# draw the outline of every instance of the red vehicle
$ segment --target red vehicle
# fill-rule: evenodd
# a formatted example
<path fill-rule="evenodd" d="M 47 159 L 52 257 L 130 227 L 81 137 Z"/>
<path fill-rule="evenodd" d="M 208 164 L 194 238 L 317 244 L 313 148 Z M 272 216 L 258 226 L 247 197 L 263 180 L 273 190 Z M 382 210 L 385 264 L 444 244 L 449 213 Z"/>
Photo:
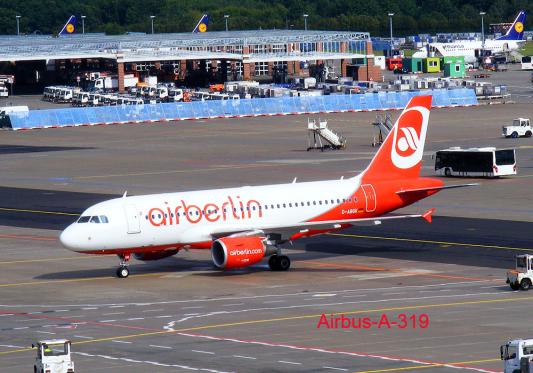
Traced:
<path fill-rule="evenodd" d="M 402 59 L 401 57 L 390 57 L 386 58 L 386 65 L 388 70 L 391 71 L 398 70 L 402 70 L 403 66 Z"/>

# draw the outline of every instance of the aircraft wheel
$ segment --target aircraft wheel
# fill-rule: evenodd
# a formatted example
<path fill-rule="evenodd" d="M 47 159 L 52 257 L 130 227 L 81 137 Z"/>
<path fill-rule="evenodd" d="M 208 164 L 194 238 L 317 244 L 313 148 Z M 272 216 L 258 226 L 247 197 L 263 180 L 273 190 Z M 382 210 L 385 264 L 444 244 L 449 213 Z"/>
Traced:
<path fill-rule="evenodd" d="M 268 263 L 270 269 L 274 271 L 279 270 L 278 261 L 278 256 L 274 254 L 275 255 L 270 256 Z"/>
<path fill-rule="evenodd" d="M 278 267 L 280 271 L 286 271 L 290 268 L 291 262 L 288 256 L 282 255 L 277 259 Z"/>
<path fill-rule="evenodd" d="M 122 266 L 118 268 L 116 273 L 118 278 L 127 278 L 129 275 L 129 271 L 128 267 L 124 266 Z"/>

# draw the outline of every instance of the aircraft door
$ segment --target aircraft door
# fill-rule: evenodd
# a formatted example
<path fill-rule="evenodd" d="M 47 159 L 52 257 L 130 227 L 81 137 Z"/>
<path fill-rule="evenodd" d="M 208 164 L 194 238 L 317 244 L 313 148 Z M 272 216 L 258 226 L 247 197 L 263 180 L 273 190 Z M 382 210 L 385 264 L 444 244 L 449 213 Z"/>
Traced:
<path fill-rule="evenodd" d="M 375 191 L 374 187 L 370 184 L 363 184 L 365 185 L 361 185 L 361 187 L 364 193 L 365 197 L 366 206 L 365 207 L 366 212 L 372 212 L 376 210 L 377 204 Z"/>
<path fill-rule="evenodd" d="M 140 225 L 140 219 L 138 211 L 135 205 L 124 205 L 124 210 L 126 218 L 127 226 L 127 233 L 130 234 L 134 234 L 139 233 L 141 232 Z"/>

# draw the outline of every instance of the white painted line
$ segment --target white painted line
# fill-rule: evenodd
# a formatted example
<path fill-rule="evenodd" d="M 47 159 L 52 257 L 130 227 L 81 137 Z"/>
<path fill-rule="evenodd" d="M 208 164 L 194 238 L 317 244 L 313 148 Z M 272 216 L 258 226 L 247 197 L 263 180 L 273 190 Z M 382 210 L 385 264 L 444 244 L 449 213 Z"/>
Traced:
<path fill-rule="evenodd" d="M 198 353 L 207 354 L 213 355 L 216 353 L 212 352 L 199 350 L 192 350 L 190 351 Z"/>
<path fill-rule="evenodd" d="M 303 364 L 298 362 L 282 361 L 278 361 L 278 363 L 288 364 L 295 365 L 301 365 Z"/>
<path fill-rule="evenodd" d="M 41 311 L 35 311 L 37 312 L 32 312 L 28 313 L 29 315 L 34 314 L 40 314 L 44 312 Z"/>
<path fill-rule="evenodd" d="M 200 315 L 200 313 L 187 313 L 189 314 L 184 314 L 184 316 L 193 316 Z"/>
<path fill-rule="evenodd" d="M 98 309 L 98 307 L 83 307 L 82 310 L 94 310 Z"/>
<path fill-rule="evenodd" d="M 143 320 L 144 320 L 144 317 L 138 317 L 136 318 L 131 318 L 125 319 L 128 321 Z"/>
<path fill-rule="evenodd" d="M 123 305 L 115 305 L 113 306 L 108 307 L 110 308 L 122 308 L 126 306 Z"/>
<path fill-rule="evenodd" d="M 16 327 L 18 328 L 13 328 L 13 330 L 18 330 L 29 329 L 29 327 Z"/>
<path fill-rule="evenodd" d="M 318 294 L 314 294 L 313 297 L 332 297 L 338 295 L 334 293 L 316 293 Z"/>
<path fill-rule="evenodd" d="M 124 341 L 116 340 L 112 340 L 112 342 L 117 343 L 127 344 L 131 344 L 133 342 L 129 341 Z"/>
<path fill-rule="evenodd" d="M 233 303 L 229 304 L 225 304 L 221 306 L 223 307 L 227 307 L 236 306 L 244 305 L 244 303 Z"/>
<path fill-rule="evenodd" d="M 152 312 L 157 312 L 165 310 L 163 309 L 149 309 L 151 310 L 146 310 L 142 311 L 143 313 Z"/>
<path fill-rule="evenodd" d="M 103 323 L 116 322 L 116 320 L 112 320 L 114 319 L 110 320 L 102 320 L 97 322 L 99 322 Z"/>
<path fill-rule="evenodd" d="M 173 316 L 169 315 L 164 315 L 160 316 L 156 316 L 155 318 L 170 318 Z"/>
<path fill-rule="evenodd" d="M 54 335 L 57 334 L 53 332 L 41 331 L 35 331 L 38 333 L 45 334 L 49 334 Z"/>
<path fill-rule="evenodd" d="M 275 300 L 271 301 L 264 301 L 263 304 L 279 303 L 285 302 L 285 300 Z"/>
<path fill-rule="evenodd" d="M 186 307 L 182 307 L 181 309 L 185 310 L 186 309 L 193 309 L 204 308 L 204 306 L 190 306 Z"/>
<path fill-rule="evenodd" d="M 395 292 L 391 293 L 384 293 L 381 295 L 385 296 L 390 295 L 394 295 L 405 294 L 402 292 Z"/>
<path fill-rule="evenodd" d="M 233 357 L 238 358 L 244 359 L 257 360 L 257 358 L 253 357 L 238 355 L 233 355 Z"/>
<path fill-rule="evenodd" d="M 62 309 L 58 310 L 53 311 L 55 312 L 66 312 L 70 311 L 65 309 Z"/>
<path fill-rule="evenodd" d="M 108 316 L 109 315 L 114 315 L 123 314 L 126 312 L 113 312 L 109 313 L 103 313 L 102 315 Z"/>
<path fill-rule="evenodd" d="M 74 337 L 82 339 L 88 339 L 90 340 L 95 338 L 93 337 L 85 336 L 81 335 L 74 335 Z"/>
<path fill-rule="evenodd" d="M 16 345 L 0 344 L 0 347 L 13 348 L 24 348 L 26 347 Z"/>
<path fill-rule="evenodd" d="M 9 316 L 14 316 L 14 314 L 1 314 L 0 317 Z"/>
<path fill-rule="evenodd" d="M 173 348 L 168 346 L 152 345 L 148 345 L 151 347 L 156 348 L 167 349 L 171 349 Z"/>
<path fill-rule="evenodd" d="M 324 369 L 328 369 L 342 371 L 348 371 L 348 369 L 342 368 L 331 367 L 327 366 L 323 366 L 322 368 Z"/>

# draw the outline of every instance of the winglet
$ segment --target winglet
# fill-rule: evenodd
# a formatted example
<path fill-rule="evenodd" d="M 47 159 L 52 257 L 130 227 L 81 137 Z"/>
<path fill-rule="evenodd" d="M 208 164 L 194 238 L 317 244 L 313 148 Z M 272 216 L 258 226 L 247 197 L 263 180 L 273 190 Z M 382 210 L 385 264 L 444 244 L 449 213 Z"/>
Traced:
<path fill-rule="evenodd" d="M 435 211 L 437 209 L 433 208 L 425 212 L 422 216 L 422 218 L 426 220 L 428 223 L 432 223 L 432 215 Z"/>

